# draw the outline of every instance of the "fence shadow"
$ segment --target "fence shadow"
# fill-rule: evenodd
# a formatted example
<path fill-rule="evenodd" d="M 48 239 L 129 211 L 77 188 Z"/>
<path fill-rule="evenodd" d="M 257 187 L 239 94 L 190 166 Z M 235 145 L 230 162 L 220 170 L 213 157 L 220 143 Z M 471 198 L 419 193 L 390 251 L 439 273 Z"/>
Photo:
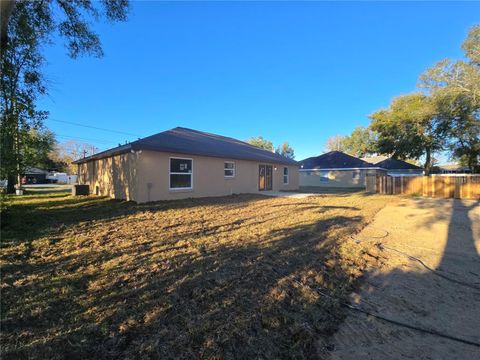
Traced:
<path fill-rule="evenodd" d="M 387 249 L 377 253 L 384 261 L 384 267 L 370 271 L 361 295 L 355 298 L 361 307 L 382 316 L 416 326 L 437 331 L 480 344 L 480 255 L 480 222 L 479 201 L 419 199 L 415 201 L 403 202 L 403 207 L 412 209 L 403 214 L 402 205 L 396 206 L 396 224 L 407 223 L 411 225 L 396 225 L 391 231 L 392 237 L 381 241 L 391 248 L 401 250 L 404 254 Z M 446 359 L 459 358 L 476 358 L 480 353 L 480 348 L 440 337 L 400 327 L 356 313 L 351 313 L 345 324 L 335 336 L 333 351 L 324 353 L 325 357 L 333 359 L 352 359 L 361 358 L 380 359 L 393 357 Z M 435 271 L 428 270 L 417 261 L 407 258 L 407 254 L 418 258 Z M 410 236 L 406 236 L 403 227 L 410 228 Z"/>

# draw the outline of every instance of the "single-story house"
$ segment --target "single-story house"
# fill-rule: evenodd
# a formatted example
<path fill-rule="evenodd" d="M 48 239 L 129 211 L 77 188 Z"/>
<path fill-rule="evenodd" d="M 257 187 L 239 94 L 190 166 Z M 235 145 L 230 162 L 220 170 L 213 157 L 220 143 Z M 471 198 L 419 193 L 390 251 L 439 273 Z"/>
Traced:
<path fill-rule="evenodd" d="M 78 167 L 78 183 L 89 185 L 90 193 L 121 199 L 131 200 L 140 203 L 152 201 L 196 197 L 222 196 L 241 193 L 255 193 L 267 191 L 297 190 L 299 186 L 298 169 L 299 165 L 296 161 L 275 153 L 251 145 L 245 142 L 231 138 L 181 127 L 177 127 L 130 143 L 107 150 L 74 162 Z"/>
<path fill-rule="evenodd" d="M 300 186 L 304 188 L 327 187 L 350 188 L 364 188 L 367 175 L 385 174 L 387 172 L 380 167 L 374 165 L 355 157 L 339 151 L 332 151 L 321 155 L 305 159 L 300 162 Z"/>
<path fill-rule="evenodd" d="M 39 168 L 31 167 L 30 167 L 25 169 L 24 173 L 22 175 L 22 184 L 43 184 L 47 183 L 47 176 L 48 172 L 45 170 Z"/>
<path fill-rule="evenodd" d="M 405 161 L 400 160 L 383 156 L 376 156 L 372 157 L 362 158 L 362 160 L 367 162 L 377 167 L 387 170 L 387 174 L 390 176 L 420 176 L 424 174 L 424 170 L 420 167 Z"/>
<path fill-rule="evenodd" d="M 435 174 L 467 174 L 471 173 L 471 171 L 467 166 L 463 166 L 457 163 L 452 163 L 448 164 L 445 164 L 437 165 L 432 168 L 432 173 Z"/>

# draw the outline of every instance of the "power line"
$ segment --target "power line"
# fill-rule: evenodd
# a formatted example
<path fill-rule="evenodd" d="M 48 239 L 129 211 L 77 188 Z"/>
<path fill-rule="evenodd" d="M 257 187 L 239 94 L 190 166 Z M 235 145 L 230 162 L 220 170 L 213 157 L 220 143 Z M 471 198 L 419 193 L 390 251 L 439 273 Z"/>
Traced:
<path fill-rule="evenodd" d="M 97 127 L 68 121 L 56 119 L 49 118 L 46 120 L 62 123 L 89 128 L 98 130 L 103 131 L 115 133 L 132 136 L 138 137 L 142 137 L 140 135 L 121 131 Z"/>
<path fill-rule="evenodd" d="M 107 144 L 105 143 L 114 144 L 118 144 L 118 142 L 104 139 L 87 138 L 74 136 L 59 134 L 55 134 L 56 137 L 71 139 L 76 139 L 86 141 L 93 141 L 102 143 Z"/>

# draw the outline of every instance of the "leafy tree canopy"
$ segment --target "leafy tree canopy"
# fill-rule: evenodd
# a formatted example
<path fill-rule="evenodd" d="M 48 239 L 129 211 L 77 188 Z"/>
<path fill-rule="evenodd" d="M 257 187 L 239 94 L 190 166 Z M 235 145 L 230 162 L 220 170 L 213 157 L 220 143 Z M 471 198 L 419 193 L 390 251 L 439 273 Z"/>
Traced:
<path fill-rule="evenodd" d="M 432 161 L 431 156 L 434 151 L 443 149 L 444 143 L 444 136 L 441 127 L 438 123 L 436 109 L 432 100 L 424 94 L 418 93 L 413 94 L 400 96 L 393 99 L 388 109 L 383 109 L 370 115 L 372 121 L 370 128 L 377 133 L 377 138 L 376 145 L 380 153 L 384 153 L 391 154 L 393 158 L 406 159 L 417 159 L 423 155 L 426 155 L 425 168 L 428 173 L 432 165 Z"/>
<path fill-rule="evenodd" d="M 466 56 L 470 61 L 474 65 L 480 66 L 480 25 L 476 25 L 471 28 L 467 38 L 462 45 L 462 49 L 464 50 Z"/>
<path fill-rule="evenodd" d="M 424 88 L 432 98 L 437 110 L 440 125 L 448 140 L 448 146 L 453 156 L 469 166 L 472 171 L 478 166 L 480 154 L 480 36 L 480 26 L 477 25 L 471 29 L 469 35 L 462 46 L 468 59 L 467 63 L 463 60 L 453 61 L 446 59 L 439 62 L 422 74 L 420 78 L 420 87 Z"/>
<path fill-rule="evenodd" d="M 261 136 L 257 136 L 259 137 L 253 137 L 247 140 L 246 142 L 252 145 L 263 149 L 268 150 L 273 152 L 274 148 L 273 143 L 270 141 L 265 139 Z"/>
<path fill-rule="evenodd" d="M 291 159 L 295 159 L 294 150 L 287 141 L 285 141 L 285 142 L 277 147 L 276 152 L 277 153 Z"/>
<path fill-rule="evenodd" d="M 48 113 L 37 108 L 36 103 L 39 97 L 46 94 L 48 89 L 42 69 L 45 60 L 42 54 L 43 45 L 50 43 L 55 33 L 65 40 L 68 55 L 73 58 L 85 54 L 100 57 L 103 53 L 99 37 L 91 28 L 90 23 L 103 17 L 110 21 L 122 21 L 127 18 L 128 0 L 105 0 L 98 2 L 88 0 L 76 1 L 54 0 L 32 1 L 21 1 L 7 0 L 2 6 L 2 23 L 0 77 L 0 99 L 1 121 L 0 125 L 2 146 L 1 151 L 2 162 L 0 178 L 9 180 L 8 192 L 12 192 L 15 178 L 20 185 L 20 175 L 29 160 L 24 158 L 28 153 L 28 145 L 34 141 L 31 130 L 39 132 L 44 131 L 43 123 Z"/>
<path fill-rule="evenodd" d="M 341 151 L 356 157 L 362 157 L 373 154 L 377 152 L 376 143 L 376 134 L 369 128 L 359 126 L 353 130 L 351 134 L 347 136 L 338 135 L 328 138 L 324 148 L 328 151 Z"/>
<path fill-rule="evenodd" d="M 351 134 L 344 139 L 344 144 L 345 152 L 353 156 L 360 157 L 364 157 L 376 153 L 376 134 L 370 128 L 360 127 L 355 128 Z"/>

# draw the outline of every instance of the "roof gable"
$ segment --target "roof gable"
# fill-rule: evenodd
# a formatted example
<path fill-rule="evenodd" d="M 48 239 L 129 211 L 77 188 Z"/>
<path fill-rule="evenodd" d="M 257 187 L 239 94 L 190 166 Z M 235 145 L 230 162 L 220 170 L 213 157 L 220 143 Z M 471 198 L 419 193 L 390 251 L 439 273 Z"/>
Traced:
<path fill-rule="evenodd" d="M 300 161 L 301 169 L 319 169 L 360 168 L 371 168 L 373 165 L 362 160 L 342 152 L 338 151 L 332 151 L 316 157 L 311 157 Z"/>
<path fill-rule="evenodd" d="M 413 169 L 418 170 L 422 170 L 422 168 L 413 164 L 401 160 L 390 158 L 387 159 L 377 163 L 376 166 L 381 167 L 388 170 L 396 170 L 396 169 L 400 170 Z"/>

